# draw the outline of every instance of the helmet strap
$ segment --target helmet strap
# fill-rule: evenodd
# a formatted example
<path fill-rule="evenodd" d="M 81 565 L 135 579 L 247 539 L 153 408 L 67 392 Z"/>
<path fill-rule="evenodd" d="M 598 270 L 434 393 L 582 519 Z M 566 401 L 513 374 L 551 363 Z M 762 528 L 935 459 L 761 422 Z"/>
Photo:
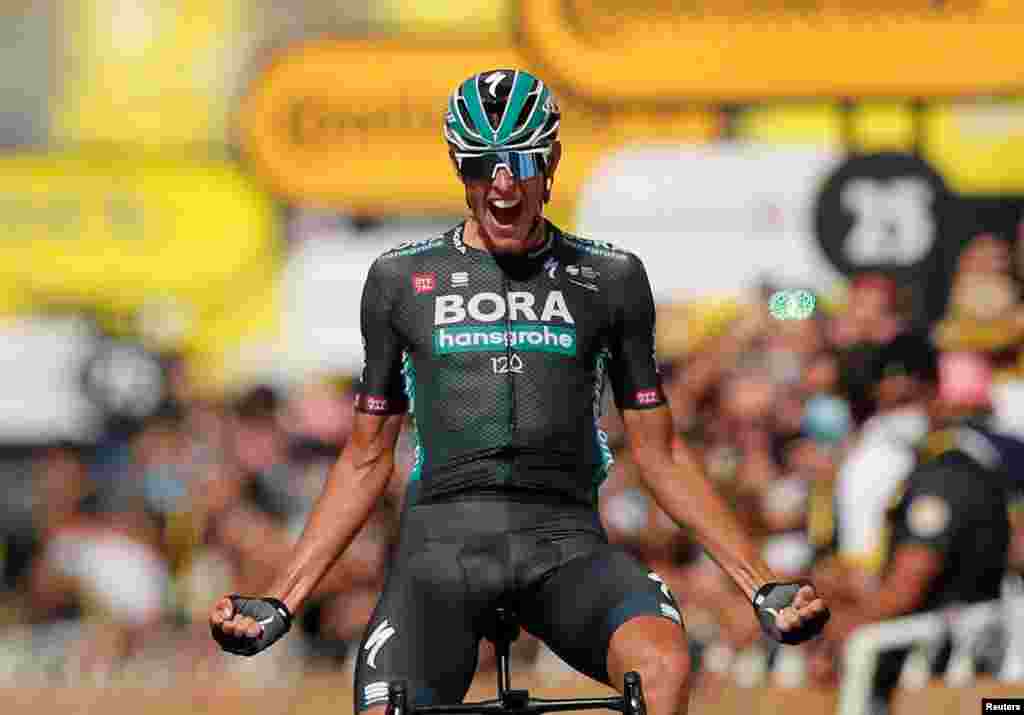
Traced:
<path fill-rule="evenodd" d="M 548 176 L 545 179 L 545 186 L 543 194 L 543 201 L 546 205 L 550 200 L 551 196 L 551 192 L 553 181 L 552 177 Z"/>

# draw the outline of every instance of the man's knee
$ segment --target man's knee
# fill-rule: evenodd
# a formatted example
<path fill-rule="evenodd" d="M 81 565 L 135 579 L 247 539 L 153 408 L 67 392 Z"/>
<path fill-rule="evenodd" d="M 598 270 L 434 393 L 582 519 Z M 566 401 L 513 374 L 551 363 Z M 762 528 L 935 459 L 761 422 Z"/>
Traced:
<path fill-rule="evenodd" d="M 660 694 L 673 697 L 685 693 L 690 673 L 690 658 L 684 630 L 674 623 L 665 619 L 656 617 L 639 617 L 626 622 L 613 635 L 609 650 L 608 671 L 614 686 L 620 686 L 625 673 L 634 670 L 640 673 L 645 696 L 649 699 Z"/>

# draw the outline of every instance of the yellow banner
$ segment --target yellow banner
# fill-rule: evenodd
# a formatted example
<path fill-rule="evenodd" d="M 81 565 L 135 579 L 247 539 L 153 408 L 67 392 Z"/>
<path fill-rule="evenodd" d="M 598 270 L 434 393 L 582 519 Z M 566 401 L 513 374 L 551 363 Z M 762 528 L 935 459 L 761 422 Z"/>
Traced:
<path fill-rule="evenodd" d="M 239 70 L 253 33 L 258 30 L 259 14 L 253 14 L 241 0 L 181 0 L 171 3 L 161 0 L 67 0 L 59 4 L 68 55 L 53 102 L 53 134 L 64 143 L 126 143 L 151 146 L 190 144 L 227 143 L 228 115 L 233 104 Z"/>
<path fill-rule="evenodd" d="M 894 151 L 912 152 L 919 137 L 922 156 L 936 168 L 954 191 L 964 194 L 1024 194 L 1024 98 L 998 100 L 990 99 L 957 102 L 937 101 L 930 103 L 917 119 L 909 101 L 863 102 L 855 104 L 848 119 L 836 102 L 764 104 L 739 112 L 734 126 L 737 139 L 773 143 L 802 143 L 838 146 L 849 140 L 851 149 L 863 152 Z"/>
<path fill-rule="evenodd" d="M 0 160 L 0 281 L 0 314 L 61 310 L 92 310 L 101 315 L 119 316 L 155 339 L 175 342 L 177 347 L 215 353 L 249 336 L 255 328 L 247 317 L 244 329 L 225 329 L 238 306 L 251 301 L 254 294 L 270 300 L 265 284 L 275 280 L 279 262 L 274 207 L 234 165 L 151 158 L 133 159 L 80 155 L 12 155 Z"/>
<path fill-rule="evenodd" d="M 461 81 L 476 72 L 497 68 L 520 68 L 536 72 L 542 78 L 548 75 L 512 48 L 472 47 L 456 49 L 446 45 L 411 45 L 407 42 L 331 41 L 299 46 L 278 56 L 251 87 L 239 111 L 240 141 L 254 168 L 275 192 L 295 204 L 337 209 L 354 214 L 462 213 L 465 196 L 448 158 L 440 126 L 450 91 Z M 707 141 L 717 130 L 716 120 L 706 112 L 683 109 L 618 112 L 596 111 L 554 87 L 564 113 L 561 134 L 565 152 L 554 185 L 551 213 L 555 218 L 569 216 L 581 183 L 605 153 L 627 142 L 648 140 Z"/>
<path fill-rule="evenodd" d="M 992 0 L 953 0 L 937 10 L 927 0 L 817 0 L 795 3 L 778 0 L 697 2 L 685 0 L 647 0 L 626 4 L 609 0 L 521 0 L 520 25 L 529 54 L 588 99 L 601 102 L 752 101 L 774 98 L 829 96 L 935 96 L 1010 92 L 1024 89 L 1024 55 L 1020 50 L 1024 16 L 1021 4 Z"/>

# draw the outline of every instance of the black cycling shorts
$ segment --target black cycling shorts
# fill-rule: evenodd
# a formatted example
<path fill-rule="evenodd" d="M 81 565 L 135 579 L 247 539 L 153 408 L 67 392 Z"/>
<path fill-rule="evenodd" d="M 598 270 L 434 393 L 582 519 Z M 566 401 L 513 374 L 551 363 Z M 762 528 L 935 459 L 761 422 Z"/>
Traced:
<path fill-rule="evenodd" d="M 574 669 L 609 685 L 606 660 L 612 633 L 635 615 L 657 615 L 681 624 L 679 608 L 669 590 L 651 570 L 621 548 L 609 544 L 594 508 L 489 500 L 413 505 L 403 515 L 398 552 L 358 652 L 355 674 L 355 713 L 387 702 L 388 682 L 405 680 L 412 704 L 461 703 L 475 675 L 479 644 L 488 616 L 499 604 L 515 612 L 523 629 L 539 638 Z"/>

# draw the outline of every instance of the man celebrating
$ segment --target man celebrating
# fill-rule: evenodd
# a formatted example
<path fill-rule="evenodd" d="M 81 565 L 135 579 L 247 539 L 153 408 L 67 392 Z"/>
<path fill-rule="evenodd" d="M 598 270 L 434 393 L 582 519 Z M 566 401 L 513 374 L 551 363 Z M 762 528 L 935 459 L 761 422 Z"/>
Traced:
<path fill-rule="evenodd" d="M 692 459 L 673 460 L 672 421 L 658 376 L 654 346 L 654 304 L 645 269 L 637 257 L 612 246 L 567 235 L 541 216 L 561 156 L 559 107 L 546 84 L 524 71 L 496 70 L 474 75 L 459 86 L 450 97 L 443 126 L 451 161 L 465 188 L 470 218 L 439 237 L 399 246 L 376 259 L 365 284 L 361 317 L 365 351 L 354 430 L 285 569 L 266 598 L 231 596 L 220 599 L 211 612 L 211 629 L 226 651 L 250 655 L 267 647 L 287 632 L 293 614 L 361 527 L 394 472 L 394 448 L 406 411 L 412 413 L 419 443 L 401 524 L 398 552 L 360 649 L 356 668 L 355 711 L 384 712 L 389 681 L 406 681 L 414 705 L 462 701 L 472 681 L 484 619 L 498 604 L 514 611 L 520 623 L 578 671 L 620 688 L 628 671 L 640 672 L 651 715 L 686 712 L 689 659 L 678 605 L 660 577 L 607 540 L 597 513 L 597 492 L 612 458 L 597 421 L 604 385 L 609 382 L 625 424 L 630 452 L 657 502 L 677 523 L 686 524 L 750 600 L 767 634 L 792 644 L 819 634 L 829 612 L 810 584 L 779 584 Z"/>

